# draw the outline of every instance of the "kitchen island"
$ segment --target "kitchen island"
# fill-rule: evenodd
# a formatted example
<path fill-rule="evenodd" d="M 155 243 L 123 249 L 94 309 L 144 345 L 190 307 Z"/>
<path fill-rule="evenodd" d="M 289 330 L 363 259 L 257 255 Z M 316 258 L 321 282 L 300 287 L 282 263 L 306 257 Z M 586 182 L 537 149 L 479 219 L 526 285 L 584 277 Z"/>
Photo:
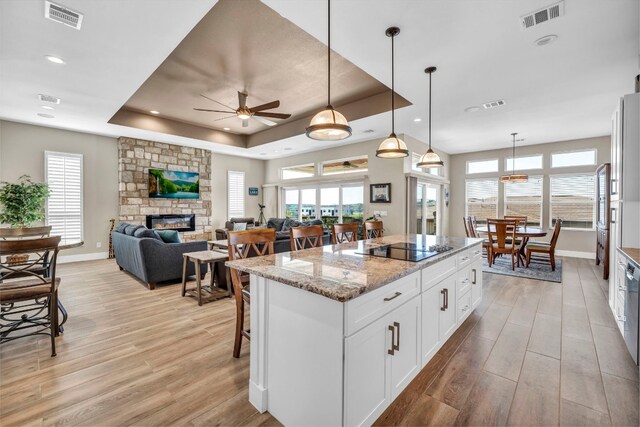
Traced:
<path fill-rule="evenodd" d="M 229 262 L 228 266 L 251 274 L 250 296 L 250 373 L 249 400 L 261 412 L 268 411 L 284 425 L 371 425 L 418 373 L 482 300 L 482 239 L 454 238 L 418 235 L 400 235 Z M 414 248 L 451 248 L 417 262 L 383 257 L 403 253 L 390 247 L 408 245 Z"/>

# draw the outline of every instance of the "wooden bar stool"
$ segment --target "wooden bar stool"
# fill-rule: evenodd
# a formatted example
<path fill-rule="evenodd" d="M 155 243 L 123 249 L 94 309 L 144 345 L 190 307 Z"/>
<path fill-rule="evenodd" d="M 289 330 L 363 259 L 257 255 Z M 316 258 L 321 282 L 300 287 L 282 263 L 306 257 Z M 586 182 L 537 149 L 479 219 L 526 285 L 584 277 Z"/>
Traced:
<path fill-rule="evenodd" d="M 359 223 L 352 223 L 348 224 L 332 224 L 332 244 L 339 244 L 349 242 L 354 242 L 358 240 Z"/>
<path fill-rule="evenodd" d="M 314 226 L 308 226 L 294 227 L 290 228 L 290 233 L 291 251 L 295 251 L 315 247 L 319 247 L 323 246 L 323 235 L 324 231 L 322 225 L 316 225 Z"/>
<path fill-rule="evenodd" d="M 187 294 L 197 299 L 199 306 L 202 306 L 203 302 L 209 302 L 230 296 L 230 289 L 222 289 L 219 285 L 222 280 L 220 276 L 221 272 L 221 268 L 216 268 L 217 263 L 228 261 L 228 254 L 217 251 L 200 251 L 183 254 L 183 267 L 182 290 L 181 294 L 183 297 Z M 195 265 L 196 287 L 188 289 L 186 287 L 188 263 L 193 261 Z M 208 286 L 203 287 L 201 283 L 202 275 L 202 264 L 211 266 L 210 282 Z M 230 281 L 226 280 L 227 284 Z"/>
<path fill-rule="evenodd" d="M 364 223 L 365 235 L 365 239 L 371 239 L 376 238 L 383 237 L 383 221 L 367 221 Z"/>

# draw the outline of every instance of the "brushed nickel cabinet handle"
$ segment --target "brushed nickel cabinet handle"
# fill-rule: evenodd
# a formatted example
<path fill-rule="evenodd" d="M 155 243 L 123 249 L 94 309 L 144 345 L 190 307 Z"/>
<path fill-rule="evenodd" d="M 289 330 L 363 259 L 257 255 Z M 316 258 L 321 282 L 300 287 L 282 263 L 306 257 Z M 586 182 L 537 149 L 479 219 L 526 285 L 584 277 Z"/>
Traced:
<path fill-rule="evenodd" d="M 393 325 L 396 330 L 396 344 L 393 344 L 392 342 L 392 346 L 395 351 L 399 351 L 400 349 L 400 323 L 398 322 L 394 322 Z"/>
<path fill-rule="evenodd" d="M 443 296 L 443 304 L 440 309 L 442 310 L 440 311 L 445 311 L 446 309 L 446 289 L 442 289 L 441 292 L 441 293 Z"/>
<path fill-rule="evenodd" d="M 394 346 L 395 338 L 395 328 L 393 325 L 389 325 L 388 328 L 388 330 L 390 330 L 392 334 L 391 339 L 391 347 L 388 351 L 389 356 L 390 355 L 394 355 L 395 353 L 395 344 Z"/>
<path fill-rule="evenodd" d="M 476 269 L 472 269 L 473 277 L 472 285 L 473 284 L 477 284 L 477 273 Z"/>
<path fill-rule="evenodd" d="M 386 297 L 385 296 L 384 301 L 390 301 L 398 297 L 403 294 L 400 292 L 395 292 L 394 296 L 390 297 Z"/>
<path fill-rule="evenodd" d="M 449 308 L 448 302 L 449 298 L 448 299 L 449 295 L 448 288 L 446 288 L 444 289 L 445 293 L 445 310 Z"/>

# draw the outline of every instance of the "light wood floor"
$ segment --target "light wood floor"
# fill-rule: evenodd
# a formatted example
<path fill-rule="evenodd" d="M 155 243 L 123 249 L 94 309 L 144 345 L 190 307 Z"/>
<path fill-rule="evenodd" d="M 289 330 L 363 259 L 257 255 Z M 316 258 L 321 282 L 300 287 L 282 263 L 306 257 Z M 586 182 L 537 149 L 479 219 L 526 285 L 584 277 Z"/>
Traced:
<path fill-rule="evenodd" d="M 248 346 L 246 340 L 240 360 L 232 358 L 235 306 L 229 298 L 199 307 L 192 298 L 180 298 L 180 284 L 162 286 L 151 292 L 132 277 L 119 271 L 111 260 L 59 265 L 62 299 L 70 314 L 65 333 L 57 341 L 58 357 L 50 358 L 48 338 L 18 340 L 0 346 L 0 425 L 71 425 L 104 426 L 127 425 L 278 425 L 268 413 L 260 414 L 248 403 Z M 376 423 L 383 425 L 589 425 L 638 425 L 638 373 L 615 326 L 603 292 L 607 284 L 599 279 L 589 261 L 565 258 L 563 285 L 489 274 L 484 274 L 485 292 L 483 303 Z"/>

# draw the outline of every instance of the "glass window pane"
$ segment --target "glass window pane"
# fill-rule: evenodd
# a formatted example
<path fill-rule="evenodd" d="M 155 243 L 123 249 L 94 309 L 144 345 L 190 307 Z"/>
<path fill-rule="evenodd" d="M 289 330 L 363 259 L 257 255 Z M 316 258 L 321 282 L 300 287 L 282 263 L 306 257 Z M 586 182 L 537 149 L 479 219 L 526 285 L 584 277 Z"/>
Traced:
<path fill-rule="evenodd" d="M 362 225 L 363 219 L 364 186 L 350 186 L 342 188 L 342 223 L 352 223 L 356 222 Z"/>
<path fill-rule="evenodd" d="M 596 150 L 587 150 L 585 151 L 581 151 L 562 153 L 556 153 L 552 154 L 551 161 L 551 167 L 555 168 L 558 167 L 567 167 L 589 165 L 596 165 Z"/>
<path fill-rule="evenodd" d="M 322 163 L 322 175 L 332 175 L 353 173 L 366 172 L 368 169 L 368 156 L 361 157 L 363 158 L 332 161 Z"/>
<path fill-rule="evenodd" d="M 423 197 L 423 193 L 424 185 L 419 184 L 417 187 L 417 211 L 416 215 L 417 221 L 417 233 L 420 234 L 422 233 L 422 211 Z"/>
<path fill-rule="evenodd" d="M 542 208 L 542 196 L 543 180 L 542 176 L 530 176 L 527 182 L 517 183 L 507 183 L 504 185 L 505 201 L 505 215 L 526 216 L 528 225 L 539 226 L 541 222 Z"/>
<path fill-rule="evenodd" d="M 320 208 L 321 218 L 323 222 L 323 226 L 326 227 L 339 222 L 339 193 L 340 189 L 337 187 L 332 187 L 330 188 L 320 188 L 320 194 L 321 204 Z"/>
<path fill-rule="evenodd" d="M 481 179 L 477 180 L 466 180 L 466 216 L 475 216 L 478 224 L 485 224 L 487 218 L 495 218 L 497 214 L 498 186 L 498 179 Z"/>
<path fill-rule="evenodd" d="M 289 179 L 293 179 L 311 177 L 315 175 L 315 168 L 314 164 L 304 164 L 306 165 L 301 165 L 281 168 L 281 175 L 283 180 Z"/>
<path fill-rule="evenodd" d="M 312 189 L 305 189 L 301 190 L 301 219 L 304 221 L 311 220 L 316 218 L 316 188 Z"/>
<path fill-rule="evenodd" d="M 426 197 L 425 201 L 426 205 L 426 234 L 432 235 L 436 234 L 436 212 L 437 205 L 438 189 L 433 187 L 427 186 L 426 189 Z"/>
<path fill-rule="evenodd" d="M 494 160 L 472 161 L 467 161 L 467 173 L 470 174 L 481 173 L 498 172 L 498 159 L 492 159 Z"/>
<path fill-rule="evenodd" d="M 543 155 L 534 155 L 536 156 L 518 157 L 515 158 L 515 170 L 525 170 L 542 169 L 543 165 Z M 507 158 L 505 161 L 505 170 L 509 171 L 513 170 L 513 158 Z"/>
<path fill-rule="evenodd" d="M 551 198 L 551 211 L 552 227 L 554 224 L 554 219 L 560 217 L 563 221 L 563 227 L 570 228 L 593 229 L 595 224 L 595 174 L 582 174 L 580 175 L 566 175 L 550 176 Z"/>
<path fill-rule="evenodd" d="M 298 219 L 299 217 L 299 190 L 295 189 L 296 190 L 285 190 L 285 218 Z"/>

